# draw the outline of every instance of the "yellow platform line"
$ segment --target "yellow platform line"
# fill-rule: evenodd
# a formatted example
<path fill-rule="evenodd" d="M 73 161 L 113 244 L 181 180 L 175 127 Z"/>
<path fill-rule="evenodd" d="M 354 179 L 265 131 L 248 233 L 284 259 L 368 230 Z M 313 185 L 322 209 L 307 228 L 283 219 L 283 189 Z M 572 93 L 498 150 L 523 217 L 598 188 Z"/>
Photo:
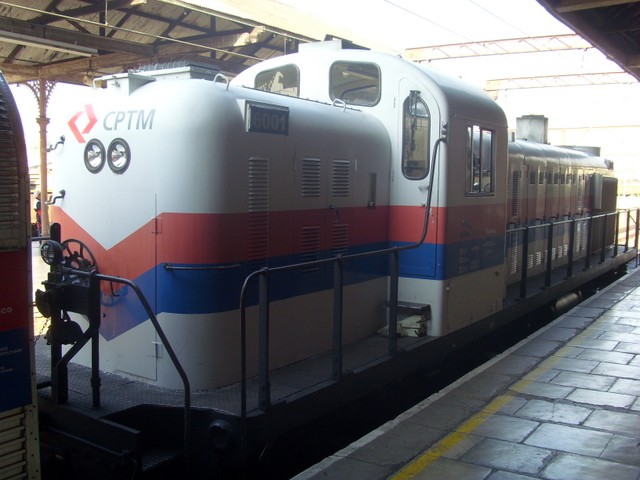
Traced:
<path fill-rule="evenodd" d="M 429 465 L 440 458 L 446 453 L 468 437 L 490 417 L 506 406 L 516 395 L 506 394 L 497 397 L 481 410 L 459 425 L 454 431 L 440 440 L 426 451 L 389 478 L 389 480 L 408 480 L 423 472 Z M 591 331 L 596 327 L 596 321 L 575 337 L 551 356 L 542 361 L 537 367 L 507 389 L 516 394 L 521 393 L 538 378 L 551 369 L 561 360 L 569 354 L 572 346 L 590 335 Z"/>

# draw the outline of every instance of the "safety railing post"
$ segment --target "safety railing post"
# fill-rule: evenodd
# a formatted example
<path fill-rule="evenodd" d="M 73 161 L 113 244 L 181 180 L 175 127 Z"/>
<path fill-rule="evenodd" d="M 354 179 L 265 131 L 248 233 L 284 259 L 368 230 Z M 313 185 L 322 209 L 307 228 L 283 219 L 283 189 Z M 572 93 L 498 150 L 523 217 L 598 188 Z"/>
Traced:
<path fill-rule="evenodd" d="M 391 356 L 395 355 L 397 351 L 397 317 L 399 270 L 399 254 L 398 249 L 394 249 L 391 253 L 390 260 L 390 302 L 388 326 L 388 354 Z"/>
<path fill-rule="evenodd" d="M 631 217 L 630 212 L 629 210 L 626 210 L 626 220 L 625 241 L 625 247 L 624 252 L 627 252 L 629 249 L 630 227 L 630 221 Z"/>
<path fill-rule="evenodd" d="M 591 267 L 592 243 L 593 244 L 592 236 L 593 234 L 593 215 L 590 215 L 587 219 L 587 243 L 586 250 L 585 265 L 584 269 L 587 270 Z"/>
<path fill-rule="evenodd" d="M 618 230 L 620 227 L 620 212 L 615 212 L 613 232 L 613 256 L 616 257 L 618 256 Z"/>
<path fill-rule="evenodd" d="M 340 380 L 342 373 L 342 337 L 343 315 L 343 263 L 342 256 L 338 256 L 333 263 L 333 276 L 334 284 L 333 307 L 333 326 L 332 375 L 334 381 Z"/>
<path fill-rule="evenodd" d="M 545 288 L 551 287 L 552 260 L 553 262 L 553 242 L 554 226 L 554 222 L 549 222 L 548 228 L 547 245 L 547 256 L 545 276 Z"/>
<path fill-rule="evenodd" d="M 520 299 L 526 299 L 527 291 L 528 262 L 529 236 L 529 227 L 525 226 L 523 230 L 523 234 L 522 261 L 521 271 L 520 294 Z"/>
<path fill-rule="evenodd" d="M 606 254 L 606 237 L 608 222 L 609 215 L 604 213 L 603 218 L 603 227 L 601 230 L 601 246 L 600 259 L 600 263 L 604 263 L 605 262 Z"/>
<path fill-rule="evenodd" d="M 574 217 L 570 223 L 569 242 L 568 259 L 567 272 L 566 277 L 568 278 L 572 277 L 573 271 L 573 264 L 575 244 L 575 237 L 577 225 L 576 219 Z"/>
<path fill-rule="evenodd" d="M 270 405 L 269 365 L 269 282 L 268 271 L 264 270 L 260 275 L 259 280 L 259 406 L 261 410 L 266 411 Z"/>
<path fill-rule="evenodd" d="M 99 330 L 101 321 L 100 298 L 100 281 L 96 276 L 96 274 L 92 274 L 89 278 L 89 298 L 90 296 L 88 319 L 89 319 L 90 327 L 93 332 L 91 339 L 91 370 L 92 404 L 94 408 L 100 408 L 101 404 L 100 390 L 101 384 L 100 374 L 99 335 Z"/>

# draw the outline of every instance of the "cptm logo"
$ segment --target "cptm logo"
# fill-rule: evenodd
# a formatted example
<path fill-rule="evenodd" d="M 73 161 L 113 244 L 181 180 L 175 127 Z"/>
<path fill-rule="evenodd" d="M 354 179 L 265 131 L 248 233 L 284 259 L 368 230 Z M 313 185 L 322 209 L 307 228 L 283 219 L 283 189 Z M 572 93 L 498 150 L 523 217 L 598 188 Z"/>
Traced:
<path fill-rule="evenodd" d="M 87 141 L 84 136 L 90 132 L 97 122 L 97 119 L 92 105 L 87 104 L 83 111 L 78 112 L 69 120 L 68 124 L 74 136 L 79 143 L 86 143 Z M 81 131 L 79 124 L 84 126 Z"/>

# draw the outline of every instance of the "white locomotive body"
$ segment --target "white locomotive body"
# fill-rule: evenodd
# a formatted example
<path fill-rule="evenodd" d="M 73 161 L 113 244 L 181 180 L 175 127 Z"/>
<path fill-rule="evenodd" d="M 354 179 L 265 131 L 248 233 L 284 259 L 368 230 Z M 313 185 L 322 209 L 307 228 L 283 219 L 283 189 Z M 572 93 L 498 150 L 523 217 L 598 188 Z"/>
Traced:
<path fill-rule="evenodd" d="M 529 188 L 528 216 L 507 207 L 528 189 L 509 187 L 514 178 L 525 182 L 536 168 L 554 180 L 542 147 L 538 158 L 521 142 L 509 154 L 505 114 L 489 97 L 461 82 L 397 57 L 366 51 L 342 50 L 336 42 L 301 47 L 300 53 L 269 60 L 248 69 L 230 82 L 178 77 L 203 73 L 197 68 L 131 73 L 105 78 L 106 90 L 96 93 L 96 100 L 72 112 L 66 142 L 56 162 L 58 185 L 66 194 L 53 213 L 65 236 L 82 240 L 95 253 L 101 273 L 131 279 L 142 287 L 197 391 L 237 382 L 240 374 L 239 294 L 245 277 L 255 270 L 393 247 L 414 247 L 400 252 L 399 301 L 418 307 L 429 307 L 428 336 L 443 336 L 488 317 L 503 309 L 509 283 L 517 280 L 522 260 L 518 248 L 506 247 L 508 225 L 527 225 L 539 216 L 535 204 L 574 195 L 572 188 L 543 191 L 538 199 Z M 275 368 L 328 351 L 331 346 L 332 276 L 330 266 L 312 266 L 271 278 L 270 368 Z M 102 287 L 101 368 L 133 375 L 158 386 L 179 388 L 180 381 L 144 311 L 126 288 Z M 389 274 L 385 258 L 350 261 L 345 282 L 343 343 L 349 343 L 374 334 L 386 324 Z M 606 167 L 581 155 L 581 176 L 610 174 Z M 248 348 L 249 373 L 257 371 L 256 350 Z M 257 327 L 253 311 L 248 345 L 256 345 Z M 575 200 L 557 200 L 558 205 L 577 205 Z M 558 159 L 558 173 L 571 168 Z M 588 197 L 581 196 L 582 208 L 588 212 Z"/>

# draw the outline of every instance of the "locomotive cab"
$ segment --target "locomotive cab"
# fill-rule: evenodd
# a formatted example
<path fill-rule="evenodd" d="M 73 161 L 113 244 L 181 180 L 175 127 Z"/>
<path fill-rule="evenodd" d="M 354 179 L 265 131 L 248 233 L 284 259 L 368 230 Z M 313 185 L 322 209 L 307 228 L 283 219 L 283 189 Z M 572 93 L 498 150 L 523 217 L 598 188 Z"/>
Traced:
<path fill-rule="evenodd" d="M 463 82 L 418 65 L 408 63 L 398 57 L 358 50 L 342 50 L 339 41 L 301 46 L 300 53 L 262 63 L 243 72 L 231 82 L 284 95 L 292 95 L 360 110 L 379 119 L 385 126 L 391 140 L 391 164 L 389 245 L 407 248 L 400 256 L 400 276 L 399 297 L 402 303 L 431 308 L 428 334 L 438 336 L 453 331 L 496 312 L 501 306 L 505 294 L 504 261 L 506 146 L 507 125 L 503 112 L 487 95 Z M 296 88 L 280 88 L 282 78 L 295 78 Z M 476 306 L 469 309 L 470 298 Z"/>

